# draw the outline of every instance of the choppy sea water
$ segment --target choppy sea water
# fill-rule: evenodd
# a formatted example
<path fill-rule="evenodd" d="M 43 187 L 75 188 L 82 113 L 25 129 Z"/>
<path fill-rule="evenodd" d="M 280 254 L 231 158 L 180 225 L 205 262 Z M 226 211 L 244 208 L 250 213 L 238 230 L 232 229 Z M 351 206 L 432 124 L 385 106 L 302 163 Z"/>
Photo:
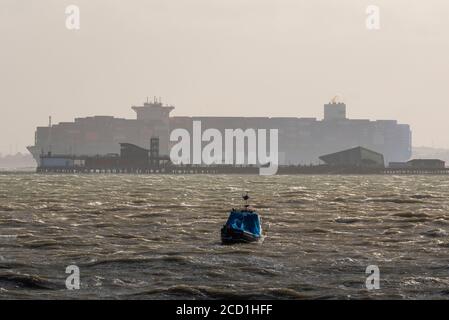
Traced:
<path fill-rule="evenodd" d="M 240 176 L 82 175 L 2 174 L 0 178 L 0 298 L 31 299 L 224 299 L 228 298 L 323 299 L 400 299 L 404 298 L 449 299 L 449 178 L 437 176 Z M 219 230 L 227 217 L 228 210 L 241 204 L 240 195 L 249 190 L 253 205 L 262 216 L 266 237 L 262 244 L 221 246 Z M 67 265 L 75 265 L 80 268 L 81 290 L 67 290 L 65 284 Z M 368 291 L 365 286 L 367 265 L 377 265 L 380 270 L 380 290 Z"/>

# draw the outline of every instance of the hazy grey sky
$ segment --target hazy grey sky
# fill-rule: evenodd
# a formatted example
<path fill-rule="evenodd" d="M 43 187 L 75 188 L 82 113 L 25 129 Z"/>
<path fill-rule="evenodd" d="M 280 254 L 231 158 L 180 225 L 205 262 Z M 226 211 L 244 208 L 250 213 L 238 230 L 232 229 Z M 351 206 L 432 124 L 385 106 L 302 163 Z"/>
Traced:
<path fill-rule="evenodd" d="M 350 118 L 393 119 L 412 125 L 414 145 L 449 147 L 449 1 L 443 0 L 147 0 L 0 0 L 0 152 L 24 151 L 26 146 L 33 144 L 35 126 L 47 124 L 49 115 L 53 116 L 54 122 L 71 121 L 76 117 L 100 115 L 134 118 L 130 105 L 142 104 L 146 96 L 162 96 L 164 101 L 177 106 L 172 115 L 213 115 L 322 117 L 322 106 L 336 93 L 343 94 Z M 81 8 L 81 30 L 70 31 L 65 28 L 65 7 L 72 3 Z M 369 32 L 365 26 L 367 5 L 378 5 L 381 10 L 381 30 Z"/>

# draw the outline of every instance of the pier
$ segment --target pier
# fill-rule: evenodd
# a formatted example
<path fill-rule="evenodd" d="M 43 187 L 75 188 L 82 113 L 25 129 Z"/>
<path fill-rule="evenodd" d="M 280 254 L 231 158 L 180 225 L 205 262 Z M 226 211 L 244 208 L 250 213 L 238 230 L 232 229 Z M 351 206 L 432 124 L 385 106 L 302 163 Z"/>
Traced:
<path fill-rule="evenodd" d="M 259 167 L 253 166 L 196 166 L 190 165 L 186 166 L 166 165 L 168 166 L 150 167 L 145 168 L 141 167 L 65 167 L 45 167 L 39 166 L 36 171 L 43 174 L 163 174 L 176 175 L 205 174 L 209 175 L 220 174 L 251 175 L 259 175 Z M 352 167 L 338 167 L 323 165 L 315 166 L 279 166 L 277 175 L 375 175 L 449 175 L 449 168 L 374 168 Z"/>
<path fill-rule="evenodd" d="M 120 154 L 115 154 L 91 156 L 61 155 L 48 153 L 41 155 L 39 165 L 36 170 L 38 173 L 75 174 L 166 174 L 177 175 L 200 174 L 210 174 L 259 175 L 262 166 L 254 165 L 216 164 L 212 165 L 190 164 L 173 164 L 168 156 L 159 154 L 159 137 L 153 137 L 150 142 L 151 146 L 149 150 L 130 143 L 120 143 Z M 445 162 L 437 159 L 416 159 L 401 163 L 395 163 L 385 168 L 383 155 L 361 147 L 357 147 L 320 157 L 326 164 L 316 165 L 278 165 L 277 175 L 297 175 L 301 174 L 316 175 L 366 175 L 370 174 L 383 175 L 449 175 L 449 168 L 445 168 Z"/>

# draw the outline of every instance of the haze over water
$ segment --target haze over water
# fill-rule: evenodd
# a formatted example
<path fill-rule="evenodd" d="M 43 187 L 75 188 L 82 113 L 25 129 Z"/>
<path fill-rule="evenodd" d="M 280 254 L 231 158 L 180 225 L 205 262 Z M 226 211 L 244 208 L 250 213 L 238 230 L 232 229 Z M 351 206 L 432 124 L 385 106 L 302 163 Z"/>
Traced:
<path fill-rule="evenodd" d="M 449 181 L 443 176 L 207 176 L 71 175 L 2 174 L 0 181 L 0 298 L 76 298 L 167 299 L 264 298 L 297 299 L 320 298 L 404 298 L 447 299 L 449 295 L 449 214 Z M 220 244 L 219 231 L 231 208 L 241 206 L 240 196 L 245 190 L 250 192 L 252 203 L 262 216 L 266 238 L 262 244 L 224 246 Z M 73 264 L 79 266 L 81 274 L 81 289 L 70 291 L 65 288 L 65 267 Z M 367 265 L 379 265 L 381 290 L 368 291 L 365 287 Z"/>

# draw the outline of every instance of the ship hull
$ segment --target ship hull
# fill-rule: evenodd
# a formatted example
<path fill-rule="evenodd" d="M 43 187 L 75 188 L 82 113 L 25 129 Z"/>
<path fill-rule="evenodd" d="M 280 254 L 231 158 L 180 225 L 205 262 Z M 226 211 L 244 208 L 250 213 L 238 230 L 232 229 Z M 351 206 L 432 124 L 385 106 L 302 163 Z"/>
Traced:
<path fill-rule="evenodd" d="M 36 165 L 39 166 L 40 166 L 40 151 L 38 147 L 36 146 L 28 146 L 27 149 L 33 157 L 36 162 Z"/>

